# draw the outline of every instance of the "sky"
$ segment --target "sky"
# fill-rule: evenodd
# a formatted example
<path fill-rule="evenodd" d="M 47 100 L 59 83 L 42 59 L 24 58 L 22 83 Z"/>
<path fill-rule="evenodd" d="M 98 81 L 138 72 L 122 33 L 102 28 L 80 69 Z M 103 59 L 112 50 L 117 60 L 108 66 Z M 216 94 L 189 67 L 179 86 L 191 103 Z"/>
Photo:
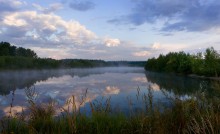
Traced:
<path fill-rule="evenodd" d="M 220 50 L 220 1 L 218 0 L 0 0 L 0 41 L 8 42 L 19 47 L 29 48 L 33 50 L 41 57 L 60 59 L 70 58 L 73 59 L 98 59 L 110 61 L 111 60 L 146 60 L 149 58 L 156 57 L 160 54 L 165 54 L 172 51 L 184 51 L 192 53 L 203 51 L 208 47 L 213 46 L 216 50 Z"/>

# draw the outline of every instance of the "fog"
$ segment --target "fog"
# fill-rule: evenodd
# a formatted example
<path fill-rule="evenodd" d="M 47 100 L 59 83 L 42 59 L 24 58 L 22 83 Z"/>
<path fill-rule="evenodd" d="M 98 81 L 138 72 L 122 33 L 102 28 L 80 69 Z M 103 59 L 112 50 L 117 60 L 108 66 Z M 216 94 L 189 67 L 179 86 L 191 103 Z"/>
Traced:
<path fill-rule="evenodd" d="M 91 75 L 97 74 L 112 73 L 144 73 L 144 69 L 140 67 L 103 67 L 101 68 L 90 68 L 78 69 L 80 68 L 74 69 L 59 69 L 53 70 L 55 69 L 49 70 L 32 70 L 12 71 L 0 71 L 0 94 L 2 95 L 6 95 L 10 93 L 10 91 L 12 91 L 18 89 L 22 89 L 33 86 L 35 84 L 38 82 L 45 81 L 49 79 L 50 78 L 58 78 L 63 76 L 66 75 L 73 77 L 85 77 Z"/>

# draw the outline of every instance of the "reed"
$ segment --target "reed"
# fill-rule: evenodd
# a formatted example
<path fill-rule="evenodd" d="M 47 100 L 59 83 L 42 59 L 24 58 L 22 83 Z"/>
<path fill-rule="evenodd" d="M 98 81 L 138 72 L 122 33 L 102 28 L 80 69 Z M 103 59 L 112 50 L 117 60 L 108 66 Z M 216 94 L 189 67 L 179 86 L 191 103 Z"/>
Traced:
<path fill-rule="evenodd" d="M 27 93 L 29 105 L 28 110 L 29 112 L 25 114 L 17 116 L 9 116 L 1 119 L 0 125 L 1 129 L 1 133 L 5 134 L 8 133 L 19 133 L 23 134 L 27 133 L 53 133 L 57 134 L 68 133 L 79 134 L 83 133 L 112 134 L 134 133 L 141 134 L 145 133 L 148 134 L 170 134 L 174 133 L 187 134 L 201 134 L 205 133 L 210 134 L 220 133 L 220 109 L 219 105 L 220 100 L 218 98 L 214 98 L 211 100 L 207 99 L 201 94 L 187 100 L 182 100 L 177 97 L 171 98 L 172 107 L 162 107 L 153 103 L 153 95 L 150 88 L 149 89 L 148 94 L 141 94 L 138 88 L 136 98 L 139 101 L 143 102 L 143 111 L 136 112 L 132 110 L 132 99 L 128 97 L 128 103 L 130 106 L 129 116 L 121 112 L 114 113 L 115 109 L 111 108 L 111 98 L 100 101 L 89 102 L 91 110 L 91 115 L 86 115 L 76 108 L 75 96 L 68 100 L 66 104 L 69 107 L 60 107 L 61 114 L 56 115 L 57 105 L 55 101 L 52 101 L 46 104 L 37 105 L 34 100 L 35 93 L 28 88 Z M 84 105 L 86 99 L 85 94 L 80 105 Z"/>

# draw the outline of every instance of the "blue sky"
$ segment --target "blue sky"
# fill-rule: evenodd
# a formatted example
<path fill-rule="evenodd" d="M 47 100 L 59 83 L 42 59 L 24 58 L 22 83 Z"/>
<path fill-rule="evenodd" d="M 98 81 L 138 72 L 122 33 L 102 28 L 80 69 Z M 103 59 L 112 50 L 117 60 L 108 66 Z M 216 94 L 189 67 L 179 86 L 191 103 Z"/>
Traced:
<path fill-rule="evenodd" d="M 41 57 L 47 57 L 59 59 L 68 58 L 79 58 L 111 60 L 145 60 L 152 57 L 157 56 L 161 53 L 165 54 L 171 51 L 178 51 L 195 52 L 202 51 L 206 48 L 212 46 L 219 51 L 220 47 L 220 40 L 219 36 L 220 30 L 220 2 L 217 0 L 132 0 L 0 0 L 0 41 L 7 41 L 14 45 L 33 49 Z"/>

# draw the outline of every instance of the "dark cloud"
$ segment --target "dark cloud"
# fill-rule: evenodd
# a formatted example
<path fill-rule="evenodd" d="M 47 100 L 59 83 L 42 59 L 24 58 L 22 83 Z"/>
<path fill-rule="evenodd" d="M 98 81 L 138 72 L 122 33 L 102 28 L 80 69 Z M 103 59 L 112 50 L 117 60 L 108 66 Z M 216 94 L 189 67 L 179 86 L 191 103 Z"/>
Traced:
<path fill-rule="evenodd" d="M 13 12 L 19 10 L 22 3 L 20 1 L 14 0 L 16 1 L 8 0 L 9 1 L 4 0 L 0 0 L 0 11 L 1 13 L 6 12 Z"/>
<path fill-rule="evenodd" d="M 130 30 L 128 31 L 133 31 L 137 29 L 138 28 L 132 27 L 128 29 Z"/>
<path fill-rule="evenodd" d="M 26 30 L 26 29 L 20 27 L 10 26 L 6 28 L 6 30 L 1 34 L 4 34 L 4 36 L 9 37 L 12 39 L 13 38 L 20 38 L 25 36 Z"/>
<path fill-rule="evenodd" d="M 15 11 L 17 8 L 12 7 L 9 5 L 5 3 L 1 2 L 0 3 L 0 12 L 11 11 Z"/>
<path fill-rule="evenodd" d="M 75 10 L 80 11 L 87 11 L 93 9 L 94 9 L 95 5 L 93 2 L 89 1 L 79 1 L 75 0 L 69 4 L 69 7 Z"/>
<path fill-rule="evenodd" d="M 133 8 L 132 13 L 131 13 L 125 16 L 118 17 L 108 21 L 110 23 L 119 24 L 123 22 L 125 23 L 129 23 L 137 26 L 146 23 L 152 24 L 157 22 L 159 21 L 164 23 L 161 29 L 161 31 L 203 31 L 218 27 L 220 27 L 220 1 L 216 0 L 204 1 L 206 0 L 186 0 L 182 1 L 178 0 L 156 0 L 158 1 L 152 0 L 138 0 L 133 2 L 137 5 Z"/>
<path fill-rule="evenodd" d="M 200 3 L 195 6 L 188 7 L 186 11 L 180 15 L 181 19 L 180 17 L 181 20 L 175 23 L 170 23 L 166 25 L 161 29 L 164 31 L 184 31 L 182 30 L 189 31 L 203 31 L 211 29 L 220 27 L 220 9 L 219 11 L 220 6 L 220 2 L 216 1 L 215 3 L 211 3 L 205 4 Z"/>

